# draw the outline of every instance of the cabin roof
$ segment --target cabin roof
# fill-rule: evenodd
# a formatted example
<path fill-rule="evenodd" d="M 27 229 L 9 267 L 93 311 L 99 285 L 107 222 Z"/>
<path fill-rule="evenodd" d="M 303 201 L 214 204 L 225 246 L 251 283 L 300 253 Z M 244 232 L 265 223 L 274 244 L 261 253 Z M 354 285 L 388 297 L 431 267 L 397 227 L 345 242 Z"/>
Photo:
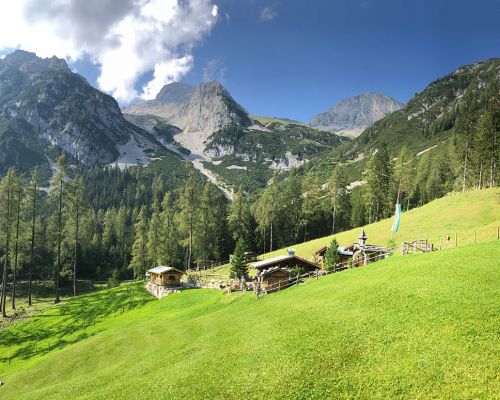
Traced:
<path fill-rule="evenodd" d="M 305 263 L 315 267 L 315 268 L 319 268 L 316 264 L 307 260 L 302 258 L 295 255 L 280 255 L 282 256 L 277 256 L 264 260 L 257 262 L 252 264 L 252 268 L 259 269 L 272 266 L 279 263 L 290 260 L 295 259 L 303 263 Z"/>
<path fill-rule="evenodd" d="M 280 266 L 276 266 L 268 269 L 265 269 L 259 272 L 259 276 L 265 277 L 275 272 L 280 271 L 285 273 L 289 275 L 292 275 L 292 273 L 289 269 L 278 267 Z"/>
<path fill-rule="evenodd" d="M 182 274 L 184 274 L 184 272 L 177 269 L 173 267 L 163 266 L 158 266 L 147 271 L 147 272 L 152 273 L 161 274 L 167 272 L 176 272 Z"/>

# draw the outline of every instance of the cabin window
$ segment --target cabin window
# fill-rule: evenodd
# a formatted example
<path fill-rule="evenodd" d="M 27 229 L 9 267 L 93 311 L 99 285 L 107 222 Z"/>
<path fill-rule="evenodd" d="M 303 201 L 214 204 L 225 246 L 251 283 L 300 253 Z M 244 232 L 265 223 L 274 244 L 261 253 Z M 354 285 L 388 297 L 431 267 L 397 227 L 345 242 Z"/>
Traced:
<path fill-rule="evenodd" d="M 168 280 L 173 281 L 171 280 L 176 280 L 176 276 L 172 275 L 169 275 L 168 278 Z"/>

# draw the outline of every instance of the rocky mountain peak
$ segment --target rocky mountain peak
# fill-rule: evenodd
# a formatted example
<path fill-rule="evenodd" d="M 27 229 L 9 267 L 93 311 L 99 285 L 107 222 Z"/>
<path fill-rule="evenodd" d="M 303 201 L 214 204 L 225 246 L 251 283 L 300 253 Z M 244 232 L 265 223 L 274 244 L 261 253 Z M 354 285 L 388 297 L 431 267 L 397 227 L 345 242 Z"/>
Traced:
<path fill-rule="evenodd" d="M 14 68 L 26 74 L 31 75 L 52 69 L 63 69 L 69 71 L 66 61 L 58 58 L 54 56 L 50 58 L 40 58 L 34 53 L 22 50 L 17 50 L 12 53 L 7 55 L 3 60 L 0 60 L 0 66 L 4 66 Z"/>
<path fill-rule="evenodd" d="M 196 89 L 196 86 L 183 83 L 179 82 L 172 82 L 172 83 L 165 85 L 156 96 L 155 100 L 157 103 L 164 104 L 172 103 L 179 104 L 187 104 L 191 99 Z"/>
<path fill-rule="evenodd" d="M 380 93 L 367 92 L 340 101 L 336 104 L 328 111 L 318 114 L 311 118 L 310 125 L 313 127 L 324 130 L 337 132 L 349 136 L 355 137 L 362 133 L 362 131 L 375 122 L 389 114 L 402 108 L 403 104 L 390 97 Z"/>
<path fill-rule="evenodd" d="M 219 82 L 214 81 L 206 83 L 203 83 L 198 86 L 189 103 L 185 109 L 185 126 L 183 130 L 193 132 L 198 131 L 208 135 L 224 127 L 232 124 L 240 126 L 247 126 L 251 125 L 251 121 L 245 109 L 234 100 L 226 89 L 219 83 Z"/>
<path fill-rule="evenodd" d="M 85 165 L 107 164 L 117 159 L 120 155 L 119 147 L 125 145 L 135 137 L 142 134 L 141 130 L 125 120 L 116 101 L 110 96 L 94 88 L 82 77 L 69 69 L 65 61 L 54 57 L 46 59 L 39 58 L 33 53 L 17 50 L 0 61 L 0 153 L 7 156 L 0 159 L 0 172 L 9 164 L 16 165 L 21 169 L 28 169 L 34 165 L 47 165 L 49 159 L 62 150 Z"/>

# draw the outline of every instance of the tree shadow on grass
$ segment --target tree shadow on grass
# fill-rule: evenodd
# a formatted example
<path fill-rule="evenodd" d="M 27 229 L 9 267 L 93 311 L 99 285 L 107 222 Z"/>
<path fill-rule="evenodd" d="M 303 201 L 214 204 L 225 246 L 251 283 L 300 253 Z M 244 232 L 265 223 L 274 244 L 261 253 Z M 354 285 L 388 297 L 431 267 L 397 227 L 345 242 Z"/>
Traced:
<path fill-rule="evenodd" d="M 112 315 L 118 315 L 129 310 L 140 307 L 154 300 L 138 282 L 131 284 L 125 284 L 110 290 L 104 290 L 72 298 L 51 307 L 46 311 L 24 321 L 12 324 L 0 330 L 0 348 L 1 352 L 0 359 L 8 362 L 14 359 L 26 359 L 74 344 L 104 330 L 99 324 Z"/>

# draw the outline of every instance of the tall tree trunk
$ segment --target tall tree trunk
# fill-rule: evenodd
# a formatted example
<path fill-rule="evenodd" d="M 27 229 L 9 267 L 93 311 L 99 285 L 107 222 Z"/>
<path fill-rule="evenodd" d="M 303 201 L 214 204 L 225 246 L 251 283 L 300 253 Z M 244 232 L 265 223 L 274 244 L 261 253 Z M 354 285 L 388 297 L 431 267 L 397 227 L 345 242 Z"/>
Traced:
<path fill-rule="evenodd" d="M 11 208 L 11 178 L 9 173 L 7 191 L 7 229 L 5 243 L 5 248 L 3 272 L 2 283 L 1 303 L 2 309 L 2 316 L 6 318 L 6 294 L 8 261 L 9 257 L 10 226 Z"/>
<path fill-rule="evenodd" d="M 80 213 L 79 206 L 80 208 L 79 199 L 79 193 L 76 193 L 76 208 L 75 213 L 76 211 L 75 226 L 75 239 L 74 253 L 73 276 L 73 295 L 76 296 L 76 279 L 78 260 L 79 238 L 79 211 Z"/>
<path fill-rule="evenodd" d="M 13 273 L 13 280 L 12 303 L 12 309 L 15 309 L 16 289 L 16 276 L 18 265 L 19 236 L 20 217 L 21 199 L 21 188 L 19 187 L 17 207 L 16 233 L 15 248 L 15 255 Z"/>
<path fill-rule="evenodd" d="M 468 151 L 468 140 L 467 138 L 465 145 L 464 167 L 463 170 L 463 193 L 465 192 L 466 188 L 466 183 L 467 169 Z"/>
<path fill-rule="evenodd" d="M 272 252 L 273 246 L 273 225 L 271 222 L 270 231 L 270 252 Z"/>
<path fill-rule="evenodd" d="M 483 165 L 482 160 L 480 164 L 479 176 L 478 187 L 480 191 L 482 188 L 482 175 Z"/>
<path fill-rule="evenodd" d="M 36 218 L 37 192 L 38 188 L 36 182 L 34 182 L 33 193 L 33 200 L 32 219 L 31 234 L 30 263 L 28 283 L 28 290 L 29 306 L 32 306 L 32 278 L 34 266 L 34 258 L 35 236 Z"/>
<path fill-rule="evenodd" d="M 335 228 L 336 212 L 336 206 L 335 204 L 333 208 L 332 219 L 332 230 L 331 234 L 333 235 L 335 232 Z"/>
<path fill-rule="evenodd" d="M 60 281 L 61 259 L 61 253 L 62 231 L 62 205 L 63 185 L 63 181 L 61 178 L 60 185 L 59 190 L 60 190 L 59 194 L 58 215 L 58 250 L 57 257 L 56 280 L 56 294 L 55 303 L 60 303 Z"/>

